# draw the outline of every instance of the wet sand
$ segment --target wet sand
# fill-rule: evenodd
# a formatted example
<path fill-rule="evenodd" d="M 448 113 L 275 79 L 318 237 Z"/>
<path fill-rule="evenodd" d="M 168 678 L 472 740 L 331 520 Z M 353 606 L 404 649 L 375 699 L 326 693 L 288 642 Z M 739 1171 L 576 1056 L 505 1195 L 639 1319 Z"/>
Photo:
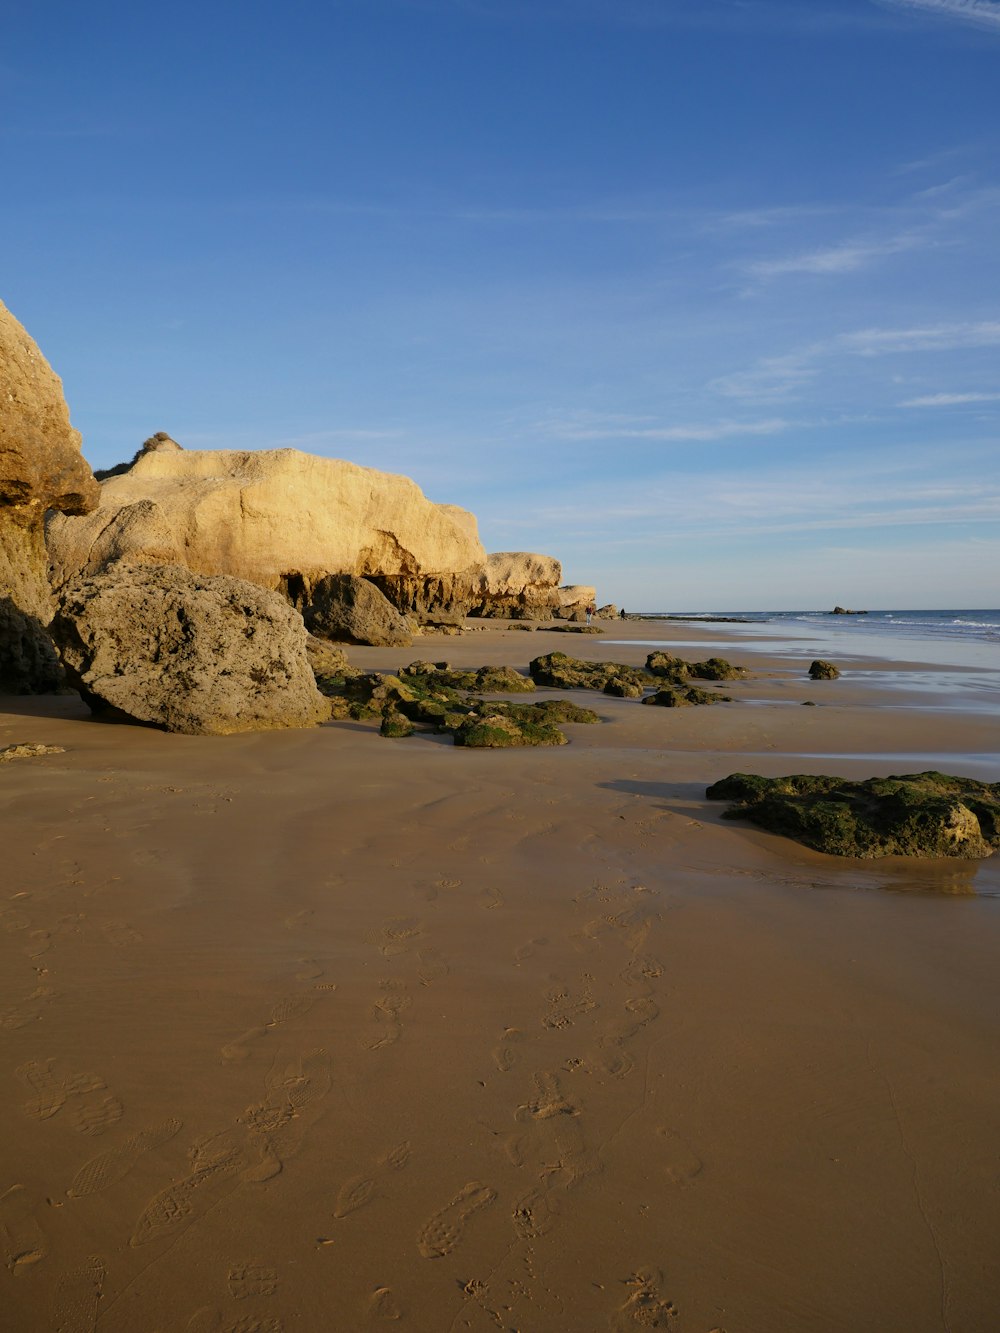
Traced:
<path fill-rule="evenodd" d="M 0 746 L 22 741 L 66 746 L 66 753 L 0 765 L 0 1122 L 5 1150 L 0 1192 L 0 1325 L 28 1333 L 266 1333 L 363 1329 L 564 1331 L 646 1328 L 735 1333 L 985 1333 L 998 1327 L 1000 1204 L 1000 875 L 992 863 L 839 862 L 722 817 L 703 788 L 731 771 L 881 773 L 927 768 L 926 756 L 953 756 L 947 769 L 996 780 L 996 727 L 979 713 L 856 674 L 814 685 L 786 655 L 741 649 L 737 633 L 727 655 L 754 668 L 754 679 L 726 687 L 739 704 L 673 711 L 578 693 L 606 722 L 567 730 L 572 744 L 555 750 L 458 751 L 446 737 L 383 741 L 372 724 L 341 724 L 307 732 L 199 739 L 92 723 L 75 697 L 0 701 Z M 718 643 L 727 628 L 629 624 L 597 637 L 495 630 L 419 640 L 413 650 L 352 650 L 357 665 L 392 669 L 414 658 L 519 665 L 543 651 L 643 662 L 642 638 Z"/>

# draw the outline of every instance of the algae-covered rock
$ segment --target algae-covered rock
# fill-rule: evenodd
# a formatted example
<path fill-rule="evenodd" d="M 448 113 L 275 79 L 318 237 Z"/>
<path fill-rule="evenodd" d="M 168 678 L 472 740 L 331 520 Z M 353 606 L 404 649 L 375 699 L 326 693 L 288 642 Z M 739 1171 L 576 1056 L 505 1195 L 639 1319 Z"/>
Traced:
<path fill-rule="evenodd" d="M 526 677 L 510 666 L 483 666 L 475 675 L 474 689 L 481 693 L 526 693 L 535 691 L 535 683 L 530 677 Z"/>
<path fill-rule="evenodd" d="M 681 684 L 690 679 L 721 681 L 744 679 L 751 673 L 745 668 L 736 666 L 722 658 L 712 657 L 701 662 L 690 662 L 666 652 L 659 650 L 647 655 L 646 669 L 656 676 L 673 684 Z"/>
<path fill-rule="evenodd" d="M 841 674 L 837 666 L 830 662 L 820 659 L 816 659 L 811 663 L 808 673 L 812 680 L 830 680 L 839 678 Z"/>
<path fill-rule="evenodd" d="M 732 702 L 731 697 L 712 691 L 703 690 L 696 687 L 667 686 L 659 689 L 653 694 L 641 699 L 644 705 L 667 707 L 675 707 L 709 705 L 724 702 Z"/>
<path fill-rule="evenodd" d="M 384 709 L 380 729 L 380 735 L 387 738 L 401 738 L 411 736 L 415 729 L 413 722 L 391 705 L 387 705 Z"/>
<path fill-rule="evenodd" d="M 770 779 L 751 774 L 733 774 L 707 789 L 708 798 L 736 802 L 723 817 L 742 818 L 826 853 L 872 859 L 888 856 L 984 858 L 1000 848 L 1000 783 L 988 784 L 931 771 L 855 782 L 828 776 L 796 775 Z"/>
<path fill-rule="evenodd" d="M 746 668 L 735 665 L 722 658 L 712 657 L 704 661 L 689 664 L 689 673 L 692 678 L 701 680 L 724 681 L 743 679 L 747 678 L 750 673 Z"/>
<path fill-rule="evenodd" d="M 581 688 L 603 691 L 608 682 L 614 679 L 641 686 L 657 683 L 647 671 L 621 663 L 588 661 L 574 658 L 559 651 L 533 658 L 529 665 L 529 673 L 536 684 L 558 688 Z"/>
<path fill-rule="evenodd" d="M 644 692 L 643 686 L 637 683 L 615 677 L 606 682 L 603 689 L 603 693 L 610 696 L 624 698 L 640 698 Z"/>
<path fill-rule="evenodd" d="M 467 720 L 454 733 L 455 745 L 473 748 L 506 748 L 530 746 L 553 746 L 567 744 L 567 738 L 553 724 L 522 721 L 505 713 L 488 715 Z"/>

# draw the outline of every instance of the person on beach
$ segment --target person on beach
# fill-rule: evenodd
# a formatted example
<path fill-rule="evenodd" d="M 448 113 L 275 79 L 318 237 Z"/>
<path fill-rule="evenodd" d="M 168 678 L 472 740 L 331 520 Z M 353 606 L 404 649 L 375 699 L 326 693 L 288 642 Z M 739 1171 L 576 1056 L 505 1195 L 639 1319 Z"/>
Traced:
<path fill-rule="evenodd" d="M 627 619 L 626 611 L 624 607 L 622 607 L 619 613 L 619 618 L 623 621 Z"/>
<path fill-rule="evenodd" d="M 597 611 L 596 605 L 591 603 L 586 606 L 586 622 L 589 626 L 591 623 L 592 615 Z"/>

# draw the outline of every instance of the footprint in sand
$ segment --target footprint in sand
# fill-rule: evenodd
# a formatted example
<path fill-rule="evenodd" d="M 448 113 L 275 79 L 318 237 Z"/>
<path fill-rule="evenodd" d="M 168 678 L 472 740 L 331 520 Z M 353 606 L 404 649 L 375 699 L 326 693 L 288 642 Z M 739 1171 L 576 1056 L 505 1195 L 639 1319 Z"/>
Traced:
<path fill-rule="evenodd" d="M 109 943 L 118 948 L 123 948 L 143 942 L 142 934 L 125 921 L 116 919 L 105 922 L 101 928 L 104 935 Z"/>
<path fill-rule="evenodd" d="M 275 1003 L 266 1022 L 248 1029 L 221 1048 L 220 1057 L 223 1064 L 242 1063 L 249 1059 L 253 1044 L 267 1036 L 268 1032 L 309 1013 L 320 996 L 298 992 L 284 997 Z M 314 990 L 331 991 L 336 989 L 336 983 L 314 986 Z"/>
<path fill-rule="evenodd" d="M 391 1289 L 386 1285 L 375 1289 L 368 1301 L 366 1311 L 368 1317 L 373 1320 L 384 1321 L 396 1321 L 402 1318 L 404 1311 L 396 1299 Z"/>
<path fill-rule="evenodd" d="M 338 1193 L 333 1214 L 336 1219 L 342 1219 L 363 1207 L 377 1196 L 377 1185 L 374 1177 L 354 1176 L 344 1183 Z"/>
<path fill-rule="evenodd" d="M 39 986 L 15 1005 L 0 1013 L 0 1028 L 8 1030 L 18 1030 L 39 1019 L 48 1003 L 56 998 L 57 992 L 48 986 Z"/>
<path fill-rule="evenodd" d="M 104 1260 L 98 1256 L 91 1256 L 85 1263 L 63 1274 L 57 1281 L 52 1304 L 52 1333 L 92 1333 L 96 1328 L 103 1288 L 107 1270 Z"/>
<path fill-rule="evenodd" d="M 118 1098 L 112 1093 L 102 1090 L 97 1090 L 80 1098 L 74 1103 L 73 1116 L 74 1128 L 79 1132 L 93 1137 L 104 1133 L 121 1119 L 124 1109 Z"/>
<path fill-rule="evenodd" d="M 16 1276 L 44 1258 L 47 1251 L 47 1244 L 43 1233 L 36 1219 L 30 1195 L 23 1185 L 15 1184 L 0 1196 L 0 1244 L 7 1269 Z"/>
<path fill-rule="evenodd" d="M 364 1048 L 371 1051 L 377 1051 L 395 1043 L 400 1037 L 402 1030 L 400 1015 L 410 1005 L 410 998 L 406 993 L 403 983 L 393 980 L 385 980 L 380 983 L 383 993 L 372 1008 L 377 1025 L 375 1035 L 362 1041 Z"/>
<path fill-rule="evenodd" d="M 505 898 L 502 892 L 493 886 L 482 890 L 479 896 L 479 905 L 485 910 L 494 910 L 502 907 L 505 903 Z"/>
<path fill-rule="evenodd" d="M 230 1294 L 234 1300 L 243 1300 L 256 1297 L 265 1297 L 273 1295 L 277 1290 L 279 1283 L 276 1270 L 256 1263 L 248 1263 L 235 1266 L 229 1270 L 227 1281 Z"/>
<path fill-rule="evenodd" d="M 596 1004 L 588 983 L 591 978 L 585 978 L 583 986 L 579 994 L 575 998 L 568 987 L 558 982 L 546 992 L 547 1008 L 541 1019 L 542 1026 L 550 1030 L 560 1030 L 573 1025 L 575 1019 L 595 1008 Z"/>
<path fill-rule="evenodd" d="M 545 946 L 548 941 L 543 938 L 535 938 L 527 941 L 519 947 L 515 949 L 514 954 L 515 963 L 519 964 L 534 956 L 539 948 Z"/>
<path fill-rule="evenodd" d="M 386 1169 L 396 1171 L 400 1170 L 407 1166 L 410 1160 L 412 1153 L 410 1140 L 406 1140 L 387 1151 L 379 1160 L 379 1165 Z"/>
<path fill-rule="evenodd" d="M 649 1328 L 668 1328 L 678 1315 L 677 1306 L 661 1296 L 662 1275 L 657 1269 L 638 1269 L 624 1283 L 630 1290 L 629 1295 L 610 1321 L 610 1328 L 617 1333 L 625 1333 L 638 1327 Z"/>
<path fill-rule="evenodd" d="M 660 1161 L 665 1174 L 670 1183 L 682 1187 L 691 1185 L 703 1170 L 703 1164 L 701 1160 L 675 1131 L 667 1127 L 661 1127 L 656 1131 L 662 1140 Z"/>
<path fill-rule="evenodd" d="M 383 957 L 390 958 L 406 953 L 414 946 L 414 942 L 425 932 L 423 923 L 412 918 L 395 918 L 368 934 L 368 940 L 376 946 Z"/>
<path fill-rule="evenodd" d="M 17 1069 L 16 1074 L 34 1095 L 23 1106 L 27 1114 L 39 1119 L 47 1119 L 57 1114 L 69 1100 L 73 1099 L 73 1123 L 78 1132 L 94 1136 L 103 1133 L 120 1119 L 123 1113 L 122 1104 L 97 1074 L 85 1073 L 62 1077 L 53 1071 L 54 1060 L 44 1062 L 28 1061 Z"/>
<path fill-rule="evenodd" d="M 600 1062 L 605 1071 L 615 1077 L 624 1078 L 634 1066 L 634 1062 L 626 1047 L 642 1028 L 657 1018 L 660 1012 L 658 1006 L 650 996 L 643 996 L 628 1000 L 625 1004 L 626 1016 L 614 1023 L 601 1040 Z"/>
<path fill-rule="evenodd" d="M 418 975 L 421 985 L 426 987 L 442 979 L 450 973 L 450 967 L 447 961 L 434 949 L 425 949 L 418 952 Z"/>
<path fill-rule="evenodd" d="M 524 1041 L 524 1033 L 515 1027 L 506 1027 L 501 1037 L 499 1043 L 492 1052 L 492 1057 L 495 1065 L 499 1072 L 509 1072 L 515 1066 L 517 1055 L 516 1047 Z"/>
<path fill-rule="evenodd" d="M 166 1239 L 175 1239 L 199 1216 L 222 1197 L 228 1188 L 235 1188 L 239 1174 L 248 1167 L 248 1155 L 241 1145 L 232 1141 L 221 1145 L 224 1135 L 217 1135 L 193 1148 L 193 1171 L 187 1176 L 171 1184 L 149 1201 L 136 1223 L 129 1241 L 130 1247 L 137 1248 Z"/>
<path fill-rule="evenodd" d="M 252 1315 L 244 1315 L 235 1320 L 228 1318 L 218 1309 L 211 1307 L 204 1307 L 191 1316 L 184 1333 L 284 1333 L 284 1325 L 278 1317 L 260 1317 Z"/>
<path fill-rule="evenodd" d="M 520 1121 L 542 1121 L 551 1119 L 556 1116 L 579 1116 L 579 1109 L 563 1097 L 557 1076 L 547 1070 L 534 1074 L 536 1094 L 530 1101 L 520 1106 L 515 1118 Z"/>
<path fill-rule="evenodd" d="M 175 1119 L 170 1119 L 161 1124 L 133 1134 L 118 1148 L 110 1150 L 91 1159 L 78 1171 L 67 1193 L 72 1198 L 84 1197 L 104 1191 L 125 1177 L 144 1154 L 170 1141 L 182 1129 L 182 1121 Z"/>
<path fill-rule="evenodd" d="M 495 1190 L 476 1181 L 468 1182 L 446 1206 L 434 1214 L 421 1228 L 417 1236 L 417 1246 L 422 1257 L 430 1259 L 443 1257 L 453 1252 L 463 1240 L 466 1224 L 473 1215 L 494 1202 L 497 1197 Z"/>
<path fill-rule="evenodd" d="M 541 1186 L 535 1186 L 515 1202 L 512 1214 L 512 1219 L 515 1231 L 521 1240 L 530 1240 L 545 1234 L 555 1225 L 558 1217 L 558 1208 L 554 1197 L 549 1190 Z"/>
<path fill-rule="evenodd" d="M 377 1176 L 379 1172 L 398 1171 L 406 1167 L 411 1157 L 411 1143 L 407 1140 L 391 1148 L 378 1159 L 377 1170 L 370 1175 L 357 1175 L 344 1182 L 337 1196 L 333 1215 L 336 1219 L 341 1219 L 360 1209 L 379 1195 Z"/>
<path fill-rule="evenodd" d="M 645 956 L 637 956 L 632 959 L 620 975 L 622 979 L 627 985 L 648 989 L 663 976 L 664 967 L 658 960 Z"/>

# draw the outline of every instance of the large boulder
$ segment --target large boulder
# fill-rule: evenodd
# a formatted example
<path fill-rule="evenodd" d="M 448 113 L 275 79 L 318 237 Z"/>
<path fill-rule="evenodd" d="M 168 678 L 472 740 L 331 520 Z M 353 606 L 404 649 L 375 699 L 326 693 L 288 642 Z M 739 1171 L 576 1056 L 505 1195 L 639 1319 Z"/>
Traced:
<path fill-rule="evenodd" d="M 59 664 L 45 629 L 54 608 L 46 572 L 44 521 L 46 510 L 82 515 L 96 506 L 100 490 L 80 452 L 80 435 L 71 425 L 61 383 L 28 333 L 0 302 L 0 692 L 31 693 L 57 688 L 61 679 Z"/>
<path fill-rule="evenodd" d="M 317 689 L 307 653 L 307 635 L 300 616 L 279 596 L 240 579 L 200 576 L 180 566 L 117 566 L 112 572 L 74 580 L 63 588 L 51 630 L 71 682 L 95 714 L 154 725 L 166 730 L 194 734 L 215 734 L 316 725 L 330 717 L 330 706 Z"/>
<path fill-rule="evenodd" d="M 325 575 L 312 586 L 309 598 L 302 610 L 303 618 L 310 633 L 318 637 L 338 642 L 379 646 L 409 646 L 412 641 L 411 625 L 372 583 L 362 578 L 345 574 Z"/>
<path fill-rule="evenodd" d="M 486 559 L 473 516 L 451 506 L 433 504 L 411 479 L 290 449 L 255 451 L 190 451 L 175 447 L 144 450 L 125 473 L 110 477 L 101 485 L 99 509 L 85 518 L 55 518 L 48 527 L 53 579 L 57 586 L 75 576 L 102 573 L 119 562 L 176 563 L 204 575 L 227 574 L 275 590 L 291 572 L 313 580 L 330 573 L 398 575 L 420 580 L 439 575 L 464 575 L 470 582 L 479 577 Z"/>

